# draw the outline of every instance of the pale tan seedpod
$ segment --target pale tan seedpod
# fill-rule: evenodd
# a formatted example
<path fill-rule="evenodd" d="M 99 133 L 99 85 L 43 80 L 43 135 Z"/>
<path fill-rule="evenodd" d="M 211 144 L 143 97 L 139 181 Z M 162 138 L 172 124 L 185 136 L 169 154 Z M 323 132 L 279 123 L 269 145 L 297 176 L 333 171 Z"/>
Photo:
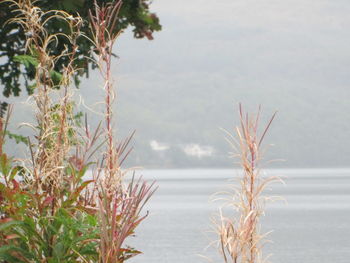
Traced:
<path fill-rule="evenodd" d="M 215 223 L 218 235 L 217 245 L 225 263 L 260 263 L 267 262 L 267 258 L 263 257 L 262 249 L 264 244 L 269 241 L 265 238 L 270 233 L 261 234 L 259 220 L 265 213 L 265 203 L 276 197 L 264 195 L 266 187 L 274 182 L 282 180 L 277 176 L 266 177 L 261 175 L 261 168 L 262 154 L 261 145 L 275 116 L 275 113 L 259 136 L 258 125 L 260 117 L 260 109 L 255 117 L 243 112 L 241 105 L 239 108 L 240 122 L 240 126 L 235 128 L 236 137 L 227 132 L 228 136 L 228 140 L 233 150 L 231 157 L 238 159 L 242 170 L 242 176 L 238 180 L 238 184 L 231 187 L 232 191 L 226 199 L 222 197 L 215 199 L 220 201 L 224 200 L 227 202 L 224 206 L 233 208 L 235 213 L 233 218 L 224 216 L 220 208 L 218 219 Z M 221 196 L 224 193 L 220 192 Z"/>

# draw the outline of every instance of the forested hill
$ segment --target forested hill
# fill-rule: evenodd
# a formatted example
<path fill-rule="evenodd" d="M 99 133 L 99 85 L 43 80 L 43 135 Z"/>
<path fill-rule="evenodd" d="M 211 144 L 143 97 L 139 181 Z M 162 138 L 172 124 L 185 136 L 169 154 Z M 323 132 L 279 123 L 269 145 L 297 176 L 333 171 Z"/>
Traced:
<path fill-rule="evenodd" d="M 256 113 L 260 103 L 262 107 L 261 129 L 274 112 L 278 112 L 265 141 L 265 160 L 283 159 L 286 161 L 273 163 L 273 166 L 306 167 L 348 166 L 350 162 L 350 142 L 348 138 L 350 133 L 350 118 L 349 89 L 344 85 L 329 82 L 325 79 L 315 80 L 306 80 L 297 76 L 264 77 L 261 81 L 262 76 L 257 76 L 253 73 L 245 77 L 241 77 L 232 70 L 232 74 L 223 75 L 213 72 L 195 75 L 186 73 L 175 75 L 162 72 L 131 75 L 122 73 L 117 79 L 118 89 L 117 125 L 121 138 L 136 129 L 134 141 L 134 151 L 130 157 L 132 164 L 150 167 L 215 167 L 230 166 L 236 161 L 228 158 L 231 147 L 225 139 L 227 131 L 234 134 L 234 127 L 239 124 L 238 113 L 239 102 L 251 113 Z M 121 70 L 124 58 L 120 60 Z"/>
<path fill-rule="evenodd" d="M 120 127 L 125 131 L 132 131 L 135 127 L 137 131 L 135 138 L 135 150 L 132 156 L 138 160 L 137 164 L 148 164 L 158 166 L 229 166 L 233 160 L 228 159 L 228 152 L 233 150 L 225 139 L 226 135 L 222 128 L 234 134 L 234 127 L 239 124 L 238 113 L 238 103 L 242 102 L 252 114 L 256 112 L 259 104 L 261 104 L 263 117 L 261 125 L 266 125 L 268 118 L 277 110 L 277 116 L 266 138 L 265 144 L 266 152 L 266 160 L 282 159 L 287 161 L 275 164 L 290 167 L 348 166 L 350 162 L 350 116 L 349 91 L 344 87 L 336 87 L 314 86 L 310 83 L 303 83 L 303 88 L 298 87 L 296 82 L 286 80 L 276 86 L 259 83 L 244 85 L 244 80 L 231 78 L 224 79 L 214 75 L 209 75 L 206 83 L 188 80 L 170 81 L 166 85 L 150 81 L 148 85 L 141 84 L 120 91 Z M 193 157 L 185 148 L 194 144 L 200 145 L 196 149 L 193 145 Z M 157 141 L 158 145 L 153 142 L 153 151 L 151 145 L 152 141 Z M 271 148 L 268 144 L 274 144 Z"/>

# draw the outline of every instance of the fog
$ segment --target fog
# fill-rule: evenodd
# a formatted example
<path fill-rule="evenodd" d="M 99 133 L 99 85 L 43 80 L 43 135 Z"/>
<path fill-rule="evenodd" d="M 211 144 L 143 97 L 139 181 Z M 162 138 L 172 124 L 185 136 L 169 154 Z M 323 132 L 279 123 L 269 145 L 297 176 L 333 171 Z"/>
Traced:
<path fill-rule="evenodd" d="M 341 0 L 264 0 L 222 0 L 214 1 L 196 0 L 186 1 L 154 0 L 151 7 L 159 16 L 164 29 L 156 34 L 153 41 L 134 39 L 129 29 L 119 38 L 114 51 L 119 57 L 113 64 L 113 75 L 117 89 L 115 129 L 117 136 L 121 139 L 135 129 L 136 133 L 132 142 L 134 149 L 127 164 L 149 168 L 192 167 L 231 167 L 236 162 L 228 157 L 232 150 L 225 139 L 226 135 L 223 130 L 233 133 L 238 121 L 238 103 L 242 104 L 248 111 L 254 113 L 261 103 L 263 116 L 262 125 L 277 110 L 277 116 L 265 141 L 265 161 L 283 159 L 267 166 L 302 167 L 347 167 L 350 162 L 350 105 L 349 100 L 350 74 L 350 16 L 350 2 Z M 96 124 L 101 107 L 96 104 L 104 99 L 98 72 L 92 72 L 88 80 L 83 81 L 79 92 L 89 108 L 82 106 L 82 110 L 88 111 L 92 124 Z M 23 114 L 17 112 L 14 118 L 16 122 L 23 118 Z"/>

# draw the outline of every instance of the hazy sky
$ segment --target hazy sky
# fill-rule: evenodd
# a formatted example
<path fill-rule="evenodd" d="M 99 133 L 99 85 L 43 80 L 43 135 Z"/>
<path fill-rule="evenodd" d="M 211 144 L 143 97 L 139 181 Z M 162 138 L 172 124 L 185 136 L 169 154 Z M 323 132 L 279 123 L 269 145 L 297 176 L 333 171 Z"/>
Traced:
<path fill-rule="evenodd" d="M 122 72 L 133 74 L 137 70 L 144 74 L 157 73 L 161 75 L 168 74 L 218 74 L 228 77 L 244 77 L 249 74 L 264 79 L 271 76 L 279 78 L 284 77 L 292 78 L 301 73 L 306 80 L 316 77 L 340 77 L 346 75 L 349 55 L 349 43 L 350 39 L 348 34 L 350 3 L 346 1 L 314 1 L 310 0 L 292 1 L 248 1 L 231 1 L 227 0 L 211 1 L 198 0 L 186 1 L 162 1 L 153 1 L 152 7 L 160 16 L 163 26 L 163 31 L 155 35 L 156 40 L 152 42 L 140 41 L 130 41 L 130 34 L 121 38 L 119 52 L 122 56 Z M 156 64 L 147 66 L 142 61 L 150 60 Z M 130 52 L 134 53 L 133 57 Z"/>
<path fill-rule="evenodd" d="M 334 90 L 334 94 L 328 90 L 327 95 L 346 95 L 349 87 L 350 37 L 348 30 L 350 23 L 350 2 L 341 0 L 317 1 L 308 0 L 280 1 L 223 0 L 213 1 L 198 0 L 184 1 L 154 0 L 152 7 L 160 17 L 164 29 L 156 35 L 154 41 L 135 41 L 130 34 L 125 34 L 121 39 L 116 49 L 120 57 L 118 71 L 124 89 L 137 85 L 151 86 L 162 85 L 166 88 L 172 89 L 175 84 L 187 82 L 189 87 L 194 84 L 206 86 L 230 83 L 235 89 L 260 90 L 267 86 L 290 92 L 289 86 L 293 88 L 291 92 L 302 95 L 302 88 L 315 89 L 315 97 L 310 99 L 314 102 L 322 102 L 325 98 L 318 98 L 318 93 L 324 93 L 323 89 Z"/>

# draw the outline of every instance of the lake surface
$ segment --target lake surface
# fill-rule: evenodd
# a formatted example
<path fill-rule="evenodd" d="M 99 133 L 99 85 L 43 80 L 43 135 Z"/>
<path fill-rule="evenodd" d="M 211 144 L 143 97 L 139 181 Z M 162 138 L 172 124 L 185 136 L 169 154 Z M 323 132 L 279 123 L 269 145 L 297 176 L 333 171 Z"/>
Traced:
<path fill-rule="evenodd" d="M 350 263 L 350 169 L 317 169 L 289 170 L 267 170 L 266 175 L 278 175 L 283 177 L 285 184 L 275 183 L 265 192 L 270 195 L 283 196 L 286 201 L 277 201 L 267 204 L 266 214 L 261 223 L 263 232 L 273 231 L 267 238 L 274 242 L 265 245 L 264 250 L 264 256 L 271 254 L 269 262 L 282 263 Z M 215 192 L 229 190 L 240 172 L 236 170 L 216 170 L 149 170 L 141 172 L 147 180 L 156 179 L 159 188 L 147 207 L 150 211 L 150 215 L 137 230 L 137 237 L 128 242 L 144 253 L 129 261 L 133 263 L 188 263 L 223 262 L 215 246 L 207 248 L 210 243 L 216 240 L 216 236 L 212 231 L 212 225 L 211 220 L 217 211 L 221 203 L 209 201 Z M 212 258 L 210 262 L 201 256 Z"/>

